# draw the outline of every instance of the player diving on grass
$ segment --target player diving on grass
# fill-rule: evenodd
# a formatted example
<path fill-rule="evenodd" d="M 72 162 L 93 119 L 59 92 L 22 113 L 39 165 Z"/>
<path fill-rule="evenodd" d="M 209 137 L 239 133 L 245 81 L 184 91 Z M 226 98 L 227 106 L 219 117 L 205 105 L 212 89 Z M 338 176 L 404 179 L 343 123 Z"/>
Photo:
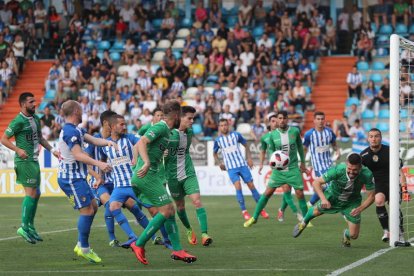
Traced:
<path fill-rule="evenodd" d="M 261 144 L 260 161 L 259 174 L 261 174 L 264 164 L 266 157 L 266 151 L 270 156 L 272 153 L 269 148 L 271 132 L 277 129 L 278 123 L 276 114 L 274 114 L 269 117 L 269 121 L 268 132 L 261 137 Z M 282 200 L 282 204 L 278 212 L 277 218 L 280 222 L 284 222 L 284 211 L 288 205 L 296 215 L 297 211 L 297 208 L 293 201 L 290 189 L 290 187 L 288 191 L 284 192 Z"/>
<path fill-rule="evenodd" d="M 256 202 L 259 200 L 260 196 L 254 185 L 252 175 L 249 168 L 253 167 L 250 150 L 247 146 L 247 142 L 243 136 L 239 132 L 233 131 L 229 132 L 229 124 L 227 119 L 220 119 L 219 124 L 219 131 L 221 135 L 217 137 L 214 143 L 214 157 L 220 168 L 223 171 L 227 170 L 230 179 L 236 190 L 236 197 L 240 207 L 244 219 L 247 220 L 252 218 L 246 209 L 240 178 L 246 183 L 251 192 L 253 197 Z M 246 155 L 246 159 L 244 158 L 239 144 L 245 145 Z M 268 219 L 269 217 L 268 213 L 263 208 L 260 213 L 264 218 Z M 218 155 L 218 150 L 221 150 L 223 162 L 220 162 Z"/>
<path fill-rule="evenodd" d="M 257 203 L 253 217 L 244 223 L 244 227 L 249 227 L 257 222 L 260 213 L 266 205 L 268 201 L 278 187 L 283 187 L 284 192 L 287 201 L 292 200 L 293 202 L 290 191 L 290 186 L 294 188 L 302 214 L 306 214 L 307 210 L 306 201 L 304 196 L 303 187 L 302 172 L 307 172 L 305 164 L 305 160 L 302 142 L 299 129 L 295 127 L 289 127 L 287 112 L 283 111 L 279 111 L 277 114 L 277 120 L 279 127 L 270 134 L 269 145 L 270 152 L 274 152 L 276 150 L 281 150 L 289 156 L 289 164 L 287 168 L 283 170 L 273 170 L 265 191 Z M 298 152 L 300 157 L 300 166 L 298 166 Z M 298 219 L 302 217 L 301 213 L 297 212 Z M 289 206 L 293 206 L 290 203 Z"/>
<path fill-rule="evenodd" d="M 108 163 L 93 159 L 86 153 L 83 150 L 85 142 L 99 146 L 106 146 L 117 147 L 117 145 L 111 141 L 91 136 L 77 126 L 82 122 L 82 109 L 79 103 L 72 100 L 64 102 L 61 108 L 66 122 L 61 131 L 58 144 L 61 157 L 59 161 L 58 176 L 58 182 L 59 186 L 68 198 L 74 209 L 79 210 L 78 229 L 78 241 L 73 251 L 78 255 L 93 263 L 101 263 L 101 258 L 90 248 L 89 241 L 89 236 L 92 223 L 98 207 L 95 198 L 94 194 L 86 179 L 88 172 L 87 165 L 97 166 L 103 172 L 108 172 L 112 169 Z"/>
<path fill-rule="evenodd" d="M 154 125 L 150 128 L 135 146 L 138 150 L 139 158 L 135 167 L 131 181 L 134 186 L 134 190 L 138 198 L 145 204 L 149 204 L 157 208 L 157 213 L 142 233 L 136 242 L 130 245 L 138 261 L 146 265 L 148 262 L 145 256 L 145 244 L 158 229 L 164 224 L 173 247 L 173 251 L 170 257 L 176 260 L 181 260 L 188 263 L 195 262 L 197 258 L 182 249 L 179 236 L 178 227 L 175 220 L 175 213 L 174 206 L 170 198 L 164 185 L 164 179 L 158 175 L 161 159 L 168 148 L 168 143 L 171 129 L 180 127 L 181 106 L 177 101 L 171 101 L 165 104 L 163 108 L 165 119 Z"/>
<path fill-rule="evenodd" d="M 178 129 L 173 129 L 169 139 L 168 154 L 165 159 L 167 180 L 169 190 L 177 208 L 177 215 L 187 230 L 187 238 L 190 244 L 197 245 L 197 238 L 190 224 L 185 207 L 185 197 L 187 194 L 196 209 L 197 219 L 200 225 L 201 233 L 201 242 L 203 246 L 209 246 L 213 240 L 208 234 L 207 215 L 206 211 L 201 202 L 199 185 L 192 160 L 190 154 L 190 148 L 193 135 L 192 126 L 196 110 L 190 106 L 184 106 L 181 110 L 181 121 Z"/>
<path fill-rule="evenodd" d="M 314 113 L 314 127 L 305 133 L 303 142 L 305 155 L 310 150 L 311 162 L 316 177 L 320 177 L 322 175 L 331 167 L 333 163 L 332 156 L 330 150 L 330 146 L 338 157 L 340 154 L 339 148 L 336 143 L 336 136 L 333 131 L 329 128 L 325 126 L 325 114 L 319 110 Z M 319 199 L 318 193 L 314 193 L 309 201 L 309 207 L 315 204 Z M 324 185 L 322 190 L 326 190 L 326 185 Z"/>
<path fill-rule="evenodd" d="M 17 229 L 17 234 L 30 243 L 34 244 L 38 241 L 43 241 L 42 237 L 37 232 L 34 225 L 34 221 L 40 196 L 40 169 L 38 160 L 39 152 L 39 145 L 52 152 L 55 157 L 60 158 L 59 152 L 53 149 L 51 145 L 43 138 L 41 131 L 41 126 L 39 118 L 35 115 L 36 103 L 33 93 L 25 92 L 19 95 L 19 103 L 21 111 L 10 123 L 1 140 L 2 144 L 16 153 L 14 160 L 16 176 L 16 183 L 23 186 L 25 194 L 22 204 L 22 218 L 21 227 Z M 14 136 L 16 145 L 9 140 Z"/>
<path fill-rule="evenodd" d="M 360 155 L 356 153 L 352 153 L 347 156 L 347 161 L 331 168 L 320 177 L 314 180 L 313 185 L 315 192 L 319 195 L 320 199 L 315 206 L 312 206 L 304 217 L 304 219 L 295 226 L 293 232 L 293 237 L 297 237 L 303 232 L 310 221 L 314 218 L 326 213 L 329 214 L 341 213 L 345 218 L 349 227 L 343 231 L 342 245 L 346 247 L 351 247 L 351 239 L 357 239 L 360 231 L 361 213 L 371 205 L 374 201 L 375 196 L 374 187 L 374 180 L 372 172 L 366 167 L 362 165 L 362 159 Z M 361 190 L 365 184 L 367 194 L 367 198 L 362 202 Z M 329 182 L 331 183 L 325 191 L 322 190 L 322 185 Z"/>

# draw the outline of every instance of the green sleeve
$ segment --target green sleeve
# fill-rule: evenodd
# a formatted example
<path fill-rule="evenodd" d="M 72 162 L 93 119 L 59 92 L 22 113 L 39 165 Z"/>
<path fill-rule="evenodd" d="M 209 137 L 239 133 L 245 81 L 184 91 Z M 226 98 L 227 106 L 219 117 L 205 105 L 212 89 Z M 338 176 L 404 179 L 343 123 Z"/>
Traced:
<path fill-rule="evenodd" d="M 303 145 L 299 130 L 297 130 L 297 136 L 296 141 L 297 147 L 299 154 L 301 162 L 301 163 L 305 163 L 305 157 L 304 152 Z"/>
<path fill-rule="evenodd" d="M 265 139 L 267 135 L 266 134 L 262 136 L 260 140 L 261 146 L 261 151 L 266 151 L 268 146 L 266 142 L 265 143 Z"/>
<path fill-rule="evenodd" d="M 21 131 L 22 127 L 21 121 L 16 117 L 16 118 L 11 121 L 8 127 L 5 132 L 6 136 L 9 138 L 13 136 L 17 133 Z"/>
<path fill-rule="evenodd" d="M 372 173 L 367 167 L 365 171 L 364 169 L 364 175 L 365 181 L 364 185 L 365 183 L 366 190 L 373 190 L 375 187 L 375 181 Z"/>
<path fill-rule="evenodd" d="M 337 167 L 339 166 L 335 166 L 333 167 L 332 167 L 326 172 L 322 175 L 322 177 L 326 183 L 331 182 L 331 181 L 336 179 L 337 177 L 338 172 Z"/>
<path fill-rule="evenodd" d="M 163 124 L 161 123 L 157 123 L 149 128 L 148 131 L 145 132 L 144 136 L 146 137 L 152 142 L 159 138 L 159 137 L 164 136 L 166 135 L 166 131 L 167 127 Z"/>
<path fill-rule="evenodd" d="M 269 145 L 268 145 L 270 152 L 274 152 L 275 150 L 275 145 L 273 139 L 273 132 L 271 132 L 269 136 Z"/>
<path fill-rule="evenodd" d="M 143 136 L 150 127 L 151 126 L 150 123 L 148 124 L 146 124 L 141 127 L 138 131 L 138 134 L 141 136 Z"/>

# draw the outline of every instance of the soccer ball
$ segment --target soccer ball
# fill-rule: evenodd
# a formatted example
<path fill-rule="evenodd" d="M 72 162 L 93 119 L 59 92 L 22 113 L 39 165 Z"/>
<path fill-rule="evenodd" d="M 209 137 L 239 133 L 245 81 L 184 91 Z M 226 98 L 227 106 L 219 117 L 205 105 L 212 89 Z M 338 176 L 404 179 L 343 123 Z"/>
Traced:
<path fill-rule="evenodd" d="M 278 150 L 278 151 L 273 152 L 271 156 L 270 157 L 269 164 L 272 169 L 281 170 L 282 170 L 286 169 L 289 164 L 289 156 L 285 153 L 282 151 Z"/>

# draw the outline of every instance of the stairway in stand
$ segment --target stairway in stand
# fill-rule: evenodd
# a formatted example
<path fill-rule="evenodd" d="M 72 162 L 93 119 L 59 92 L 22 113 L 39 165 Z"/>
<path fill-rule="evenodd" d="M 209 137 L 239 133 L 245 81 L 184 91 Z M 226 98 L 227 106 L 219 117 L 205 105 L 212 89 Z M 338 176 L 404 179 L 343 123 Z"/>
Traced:
<path fill-rule="evenodd" d="M 52 62 L 50 61 L 27 61 L 23 72 L 20 76 L 10 96 L 0 110 L 0 135 L 2 136 L 5 130 L 10 122 L 20 111 L 20 107 L 18 101 L 19 97 L 22 92 L 30 92 L 34 94 L 36 101 L 37 106 L 39 106 L 41 102 L 44 95 L 44 89 L 45 81 L 48 75 L 49 69 L 51 68 Z"/>
<path fill-rule="evenodd" d="M 326 116 L 326 121 L 331 123 L 332 126 L 334 120 L 342 118 L 345 106 L 345 103 L 348 97 L 348 89 L 346 81 L 347 75 L 351 70 L 357 61 L 355 57 L 322 57 L 318 68 L 319 68 L 312 94 L 312 100 L 315 105 L 315 111 L 323 111 Z M 314 112 L 306 112 L 305 122 L 303 130 L 306 131 L 314 127 L 313 120 L 313 116 Z"/>

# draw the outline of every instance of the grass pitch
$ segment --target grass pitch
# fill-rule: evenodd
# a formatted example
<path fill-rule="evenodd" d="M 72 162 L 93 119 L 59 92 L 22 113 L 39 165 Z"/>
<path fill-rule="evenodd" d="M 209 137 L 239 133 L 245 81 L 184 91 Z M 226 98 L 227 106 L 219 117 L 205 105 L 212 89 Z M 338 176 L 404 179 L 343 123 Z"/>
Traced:
<path fill-rule="evenodd" d="M 90 238 L 91 246 L 103 260 L 102 264 L 91 264 L 74 255 L 73 251 L 77 238 L 76 228 L 78 213 L 72 209 L 65 198 L 41 198 L 36 219 L 36 226 L 45 241 L 31 246 L 15 234 L 20 222 L 21 198 L 0 198 L 0 275 L 87 275 L 94 274 L 117 275 L 137 273 L 155 275 L 272 275 L 324 275 L 362 259 L 381 249 L 385 249 L 389 246 L 380 240 L 382 233 L 373 205 L 363 213 L 361 231 L 359 239 L 352 242 L 352 248 L 342 248 L 341 243 L 342 233 L 346 226 L 344 219 L 339 215 L 324 215 L 312 221 L 314 227 L 306 229 L 298 239 L 292 238 L 292 230 L 297 221 L 289 209 L 282 224 L 275 218 L 281 197 L 277 196 L 270 200 L 266 209 L 272 217 L 268 220 L 262 219 L 250 228 L 244 228 L 241 213 L 234 197 L 202 197 L 203 204 L 206 208 L 209 222 L 209 233 L 215 240 L 210 247 L 204 248 L 199 244 L 195 246 L 189 245 L 185 238 L 184 229 L 180 221 L 181 240 L 184 248 L 198 257 L 197 263 L 189 264 L 170 260 L 170 251 L 161 246 L 156 246 L 148 243 L 146 247 L 149 266 L 139 264 L 130 250 L 109 247 L 103 216 L 103 209 L 100 208 L 94 222 Z M 398 248 L 390 251 L 345 273 L 344 275 L 412 275 L 412 248 Z M 188 201 L 188 216 L 199 239 L 201 239 L 194 209 Z M 255 203 L 251 197 L 246 197 L 246 202 L 249 212 L 253 213 Z M 119 241 L 124 241 L 127 237 L 117 225 L 116 234 Z M 141 233 L 142 228 L 132 222 L 133 228 L 137 234 Z M 131 214 L 124 210 L 128 218 L 132 220 Z"/>

